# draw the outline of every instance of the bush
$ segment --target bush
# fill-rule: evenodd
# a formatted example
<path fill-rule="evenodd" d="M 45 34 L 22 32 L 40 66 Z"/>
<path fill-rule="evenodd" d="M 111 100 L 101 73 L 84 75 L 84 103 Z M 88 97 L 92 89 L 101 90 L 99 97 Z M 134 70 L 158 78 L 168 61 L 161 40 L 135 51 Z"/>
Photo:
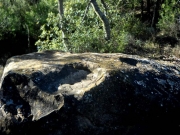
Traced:
<path fill-rule="evenodd" d="M 125 50 L 126 46 L 132 43 L 132 40 L 128 40 L 133 37 L 136 45 L 140 38 L 146 34 L 145 24 L 144 27 L 140 20 L 135 17 L 133 12 L 125 14 L 120 14 L 119 13 L 117 17 L 117 12 L 111 14 L 112 17 L 109 19 L 111 23 L 111 40 L 107 41 L 104 38 L 104 33 L 101 21 L 94 12 L 92 7 L 83 21 L 84 11 L 86 7 L 86 3 L 79 3 L 73 2 L 68 4 L 67 4 L 64 23 L 65 25 L 63 29 L 65 30 L 67 44 L 63 44 L 62 32 L 59 26 L 59 17 L 57 14 L 51 13 L 48 14 L 47 22 L 41 27 L 42 32 L 39 39 L 36 43 L 39 51 L 46 50 L 55 50 L 59 49 L 63 51 L 76 52 L 122 52 Z"/>
<path fill-rule="evenodd" d="M 179 3 L 175 0 L 170 0 L 172 1 L 166 0 L 165 1 L 163 5 L 162 3 L 160 14 L 161 17 L 158 23 L 158 25 L 157 25 L 163 35 L 169 35 L 167 36 L 177 37 L 178 33 L 179 26 L 178 26 L 179 24 L 177 22 L 177 15 L 180 14 L 180 9 L 177 7 Z"/>

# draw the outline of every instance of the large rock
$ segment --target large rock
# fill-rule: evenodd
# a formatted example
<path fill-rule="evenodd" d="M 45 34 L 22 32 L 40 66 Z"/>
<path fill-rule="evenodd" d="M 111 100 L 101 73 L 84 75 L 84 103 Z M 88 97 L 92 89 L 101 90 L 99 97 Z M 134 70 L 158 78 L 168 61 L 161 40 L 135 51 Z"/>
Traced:
<path fill-rule="evenodd" d="M 23 134 L 30 135 L 38 133 L 46 135 L 103 135 L 107 134 L 120 135 L 162 135 L 167 133 L 180 135 L 180 65 L 179 61 L 173 62 L 161 61 L 157 61 L 130 55 L 120 54 L 108 54 L 88 53 L 76 54 L 64 53 L 56 51 L 46 51 L 38 53 L 32 53 L 20 56 L 13 57 L 8 60 L 4 69 L 0 85 L 0 134 Z"/>
<path fill-rule="evenodd" d="M 0 63 L 0 79 L 3 73 L 3 69 L 4 69 L 2 65 Z"/>

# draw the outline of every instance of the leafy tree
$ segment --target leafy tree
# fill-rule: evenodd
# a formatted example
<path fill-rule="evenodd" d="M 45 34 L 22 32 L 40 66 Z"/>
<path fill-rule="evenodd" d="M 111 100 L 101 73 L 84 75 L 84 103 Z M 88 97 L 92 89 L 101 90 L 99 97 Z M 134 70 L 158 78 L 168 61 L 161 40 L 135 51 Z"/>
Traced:
<path fill-rule="evenodd" d="M 162 34 L 163 32 L 163 34 L 172 36 L 177 37 L 178 32 L 178 28 L 179 24 L 177 18 L 178 20 L 178 15 L 180 14 L 180 10 L 178 6 L 179 6 L 180 3 L 178 1 L 174 0 L 165 0 L 165 2 L 161 5 L 161 9 L 160 14 L 161 18 L 158 23 L 158 26 L 161 31 Z"/>
<path fill-rule="evenodd" d="M 40 34 L 37 30 L 39 29 L 41 25 L 45 23 L 47 16 L 48 12 L 52 11 L 55 12 L 57 11 L 53 8 L 58 7 L 55 4 L 54 0 L 42 0 L 37 3 L 36 1 L 30 1 L 26 0 L 27 1 L 17 0 L 1 0 L 0 3 L 1 9 L 0 7 L 0 12 L 2 17 L 0 19 L 0 39 L 4 38 L 3 35 L 5 33 L 11 33 L 16 34 L 17 31 L 21 31 L 23 33 L 28 35 L 29 34 L 35 38 Z M 32 2 L 34 2 L 33 6 L 32 3 Z"/>
<path fill-rule="evenodd" d="M 8 1 L 0 0 L 0 12 L 2 17 L 0 19 L 0 40 L 5 38 L 7 32 L 7 35 L 17 35 L 18 32 L 26 36 L 26 40 L 31 44 L 31 36 L 38 41 L 36 43 L 38 50 L 60 49 L 65 51 L 76 52 L 122 52 L 134 46 L 139 47 L 143 47 L 143 44 L 148 40 L 154 39 L 158 30 L 165 34 L 169 34 L 172 36 L 178 36 L 178 30 L 179 24 L 176 23 L 176 17 L 179 12 L 178 4 L 176 0 L 112 0 L 102 0 L 98 1 L 94 0 L 83 1 L 75 0 L 74 1 L 68 0 L 65 1 L 61 0 L 23 0 L 25 1 L 18 0 Z"/>
<path fill-rule="evenodd" d="M 125 46 L 129 44 L 128 37 L 139 37 L 145 33 L 142 32 L 146 30 L 144 30 L 139 19 L 135 18 L 135 13 L 130 10 L 126 10 L 127 14 L 123 12 L 118 10 L 118 7 L 114 10 L 116 6 L 111 1 L 105 6 L 103 2 L 95 3 L 95 6 L 100 5 L 97 10 L 101 9 L 100 14 L 102 14 L 100 17 L 98 11 L 94 12 L 94 4 L 91 8 L 89 5 L 89 3 L 85 2 L 80 3 L 75 1 L 74 2 L 70 1 L 66 1 L 64 5 L 65 5 L 64 16 L 64 20 L 60 22 L 60 27 L 58 23 L 59 16 L 53 13 L 50 13 L 47 19 L 47 23 L 41 27 L 42 32 L 39 39 L 36 43 L 39 50 L 54 49 L 60 49 L 64 51 L 79 52 L 93 51 L 94 52 L 122 52 L 125 48 Z M 105 31 L 106 37 L 110 38 L 110 26 L 112 31 L 111 39 L 106 41 L 103 36 L 103 28 Z M 64 38 L 62 34 L 62 29 L 65 33 L 67 44 L 63 43 Z M 110 16 L 104 16 L 103 12 Z M 107 17 L 107 24 L 104 23 L 106 20 Z M 101 20 L 104 24 L 102 26 Z M 63 29 L 62 27 L 63 24 Z"/>

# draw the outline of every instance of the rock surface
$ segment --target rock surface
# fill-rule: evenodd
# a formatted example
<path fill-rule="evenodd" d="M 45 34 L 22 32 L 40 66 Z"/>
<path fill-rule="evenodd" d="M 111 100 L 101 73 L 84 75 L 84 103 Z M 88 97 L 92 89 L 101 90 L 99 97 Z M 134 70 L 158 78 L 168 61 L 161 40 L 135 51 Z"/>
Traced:
<path fill-rule="evenodd" d="M 119 54 L 105 54 L 91 53 L 73 54 L 56 51 L 44 51 L 46 52 L 32 53 L 13 57 L 8 60 L 4 69 L 0 84 L 0 134 L 3 135 L 9 134 L 28 135 L 39 133 L 45 135 L 103 135 L 107 134 L 120 135 L 163 135 L 169 132 L 174 135 L 180 135 L 180 64 L 178 61 L 174 62 L 156 61 L 131 55 Z"/>

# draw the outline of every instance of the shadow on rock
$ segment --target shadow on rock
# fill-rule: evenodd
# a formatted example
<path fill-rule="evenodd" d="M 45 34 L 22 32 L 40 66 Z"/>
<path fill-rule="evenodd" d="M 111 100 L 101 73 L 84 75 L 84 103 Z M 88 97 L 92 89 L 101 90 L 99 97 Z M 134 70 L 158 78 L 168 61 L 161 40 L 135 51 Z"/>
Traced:
<path fill-rule="evenodd" d="M 118 69 L 110 70 L 105 72 L 102 69 L 98 68 L 93 71 L 82 65 L 72 64 L 68 64 L 54 68 L 57 70 L 48 69 L 49 73 L 44 70 L 40 72 L 36 71 L 29 75 L 25 75 L 18 73 L 9 72 L 4 78 L 0 93 L 1 102 L 0 115 L 0 133 L 4 135 L 6 134 L 31 135 L 38 133 L 45 135 L 104 135 L 108 134 L 117 135 L 159 135 L 159 134 L 163 135 L 169 132 L 174 135 L 180 135 L 179 117 L 180 111 L 180 76 L 180 70 L 174 66 L 166 66 L 155 61 L 144 59 L 125 57 L 118 58 L 116 55 L 115 64 L 121 63 L 121 67 Z M 59 90 L 59 85 L 66 85 L 67 82 L 69 87 L 60 87 L 65 89 L 70 88 L 67 93 L 63 93 L 63 91 Z M 80 97 L 76 97 L 72 91 L 80 92 L 84 92 Z M 86 83 L 85 87 L 77 87 L 82 84 L 81 82 Z M 89 81 L 94 79 L 95 83 L 89 83 Z M 88 83 L 93 86 L 94 87 L 89 87 Z M 98 81 L 102 79 L 104 81 Z"/>

